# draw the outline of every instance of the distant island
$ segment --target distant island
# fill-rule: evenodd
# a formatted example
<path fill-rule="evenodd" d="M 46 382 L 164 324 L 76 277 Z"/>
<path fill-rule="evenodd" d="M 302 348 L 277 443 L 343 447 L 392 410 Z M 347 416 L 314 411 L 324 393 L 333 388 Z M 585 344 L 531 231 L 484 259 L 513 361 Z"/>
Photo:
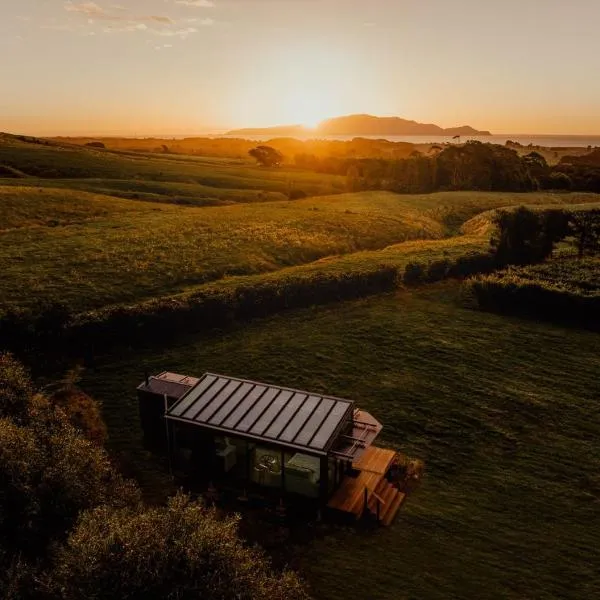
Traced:
<path fill-rule="evenodd" d="M 433 124 L 425 124 L 396 117 L 380 117 L 363 114 L 332 118 L 324 121 L 316 128 L 312 129 L 299 125 L 280 126 L 263 128 L 247 128 L 228 131 L 227 135 L 243 136 L 248 135 L 257 136 L 257 135 L 293 137 L 320 136 L 392 136 L 413 135 L 456 136 L 488 136 L 492 134 L 488 131 L 479 131 L 468 125 L 450 128 L 443 128 Z"/>

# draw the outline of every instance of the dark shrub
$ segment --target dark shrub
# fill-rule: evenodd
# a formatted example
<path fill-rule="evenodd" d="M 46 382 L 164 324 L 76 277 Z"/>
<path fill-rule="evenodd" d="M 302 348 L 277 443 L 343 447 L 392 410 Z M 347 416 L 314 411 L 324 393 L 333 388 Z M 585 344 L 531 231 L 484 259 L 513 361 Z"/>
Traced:
<path fill-rule="evenodd" d="M 0 354 L 0 418 L 9 418 L 18 423 L 22 423 L 27 422 L 31 399 L 33 395 L 33 387 L 29 375 L 21 363 L 16 360 L 11 354 Z"/>
<path fill-rule="evenodd" d="M 403 279 L 403 283 L 407 285 L 416 284 L 422 282 L 424 278 L 425 272 L 425 268 L 419 263 L 411 263 L 413 262 L 407 264 L 404 272 Z"/>
<path fill-rule="evenodd" d="M 308 600 L 308 594 L 295 574 L 289 571 L 274 573 L 262 552 L 244 546 L 238 535 L 238 517 L 219 518 L 216 513 L 180 494 L 171 499 L 166 507 L 116 510 L 104 507 L 84 513 L 66 545 L 57 555 L 53 579 L 50 583 L 50 598 L 65 600 L 96 600 L 160 598 L 175 600 L 195 600 L 201 598 L 208 600 Z"/>
<path fill-rule="evenodd" d="M 304 191 L 300 189 L 295 189 L 291 190 L 288 196 L 290 200 L 294 200 L 301 199 L 308 197 L 307 193 Z"/>
<path fill-rule="evenodd" d="M 445 279 L 448 275 L 450 270 L 451 264 L 447 259 L 432 262 L 428 265 L 426 274 L 425 278 L 427 282 L 436 282 Z"/>

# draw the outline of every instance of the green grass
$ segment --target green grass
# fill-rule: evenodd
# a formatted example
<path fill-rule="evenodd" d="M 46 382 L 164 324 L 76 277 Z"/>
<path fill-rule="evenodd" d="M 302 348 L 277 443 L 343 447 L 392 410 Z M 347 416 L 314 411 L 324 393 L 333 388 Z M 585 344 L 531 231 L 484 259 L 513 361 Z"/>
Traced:
<path fill-rule="evenodd" d="M 283 192 L 266 192 L 259 190 L 219 188 L 193 183 L 169 182 L 159 182 L 148 180 L 127 180 L 91 178 L 85 179 L 45 179 L 32 177 L 25 179 L 0 180 L 3 186 L 13 185 L 18 187 L 23 185 L 72 190 L 77 190 L 131 200 L 135 200 L 192 206 L 214 206 L 231 204 L 284 200 L 288 197 Z"/>
<path fill-rule="evenodd" d="M 600 433 L 599 336 L 461 308 L 457 283 L 446 283 L 407 292 L 310 310 L 297 311 L 251 323 L 208 338 L 182 340 L 174 345 L 107 358 L 85 374 L 83 388 L 103 402 L 113 450 L 128 457 L 148 493 L 157 497 L 170 488 L 162 474 L 140 449 L 135 387 L 147 371 L 167 370 L 195 374 L 209 370 L 353 398 L 386 425 L 379 441 L 426 461 L 427 471 L 421 487 L 407 502 L 393 527 L 369 533 L 348 529 L 333 529 L 327 536 L 299 549 L 302 568 L 318 599 L 337 600 L 359 595 L 372 599 L 425 598 L 515 598 L 593 598 L 600 587 L 597 565 L 600 560 L 600 450 L 597 443 Z"/>
<path fill-rule="evenodd" d="M 256 198 L 258 191 L 287 194 L 290 189 L 302 190 L 309 195 L 329 194 L 344 191 L 345 177 L 328 175 L 288 168 L 269 169 L 261 168 L 248 161 L 195 157 L 183 155 L 174 156 L 102 150 L 55 142 L 27 143 L 13 136 L 0 133 L 0 165 L 14 169 L 30 177 L 54 180 L 76 179 L 83 180 L 117 180 L 127 193 L 144 193 L 150 182 L 198 185 L 202 187 L 193 193 L 199 197 L 222 198 L 220 190 L 246 190 L 251 201 Z M 155 187 L 168 203 L 174 191 L 178 194 L 186 188 Z M 93 191 L 112 188 L 110 183 L 96 181 Z M 234 201 L 243 200 L 241 193 Z"/>
<path fill-rule="evenodd" d="M 366 192 L 300 200 L 216 207 L 194 208 L 143 202 L 134 202 L 70 190 L 3 185 L 0 189 L 0 219 L 4 226 L 0 236 L 0 260 L 4 266 L 0 274 L 0 306 L 27 307 L 39 302 L 63 301 L 75 312 L 123 302 L 132 303 L 153 297 L 176 294 L 227 276 L 243 276 L 270 272 L 342 254 L 308 267 L 314 269 L 349 269 L 363 261 L 399 264 L 406 259 L 407 247 L 393 247 L 378 253 L 359 253 L 366 250 L 377 250 L 408 240 L 439 239 L 456 232 L 460 225 L 482 210 L 515 203 L 547 204 L 558 199 L 563 202 L 579 202 L 597 197 L 583 194 L 562 195 L 540 194 L 448 193 L 409 196 L 380 192 Z M 439 249 L 455 253 L 454 248 L 484 248 L 485 238 L 458 237 Z"/>

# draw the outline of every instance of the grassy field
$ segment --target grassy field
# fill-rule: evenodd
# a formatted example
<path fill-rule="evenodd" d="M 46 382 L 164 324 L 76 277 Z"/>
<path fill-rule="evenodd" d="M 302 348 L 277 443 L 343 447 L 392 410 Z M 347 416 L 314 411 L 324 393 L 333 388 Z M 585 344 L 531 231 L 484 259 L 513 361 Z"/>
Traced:
<path fill-rule="evenodd" d="M 247 192 L 248 201 L 257 201 L 259 192 L 287 194 L 291 190 L 302 190 L 308 195 L 330 194 L 343 191 L 345 186 L 345 178 L 288 168 L 268 169 L 258 167 L 251 160 L 124 152 L 82 147 L 64 143 L 46 141 L 42 143 L 26 142 L 14 136 L 0 133 L 0 166 L 8 167 L 24 177 L 54 180 L 53 185 L 64 187 L 84 187 L 89 191 L 101 191 L 110 190 L 122 194 L 154 194 L 166 202 L 187 197 L 210 198 L 214 200 L 246 201 L 243 191 Z M 190 190 L 190 185 L 199 187 Z"/>
<path fill-rule="evenodd" d="M 461 225 L 480 212 L 505 205 L 532 204 L 580 203 L 598 198 L 588 194 L 546 194 L 443 193 L 428 195 L 398 195 L 382 192 L 343 194 L 301 200 L 200 208 L 132 201 L 72 190 L 9 185 L 0 187 L 0 260 L 4 266 L 0 276 L 0 305 L 7 307 L 26 307 L 38 302 L 55 301 L 67 303 L 74 312 L 122 302 L 130 303 L 157 296 L 175 294 L 227 276 L 242 276 L 273 271 L 338 255 L 344 256 L 314 265 L 316 269 L 346 269 L 360 261 L 383 262 L 403 260 L 405 248 L 393 247 L 376 254 L 352 254 L 367 250 L 378 250 L 408 240 L 438 239 L 458 233 Z M 449 245 L 458 248 L 467 245 L 485 247 L 485 238 L 456 237 Z"/>
<path fill-rule="evenodd" d="M 85 373 L 82 387 L 103 402 L 113 450 L 126 456 L 151 497 L 168 489 L 166 479 L 140 449 L 135 389 L 145 369 L 154 372 L 166 369 L 193 374 L 210 370 L 353 398 L 386 424 L 380 442 L 426 460 L 427 472 L 421 487 L 408 501 L 393 527 L 369 533 L 336 527 L 320 539 L 298 549 L 303 570 L 318 599 L 339 600 L 358 595 L 371 599 L 428 598 L 537 598 L 594 598 L 600 589 L 597 565 L 600 560 L 600 471 L 599 354 L 598 335 L 463 309 L 457 283 L 445 283 L 406 292 L 268 318 L 203 339 L 183 339 L 175 345 L 107 358 Z"/>

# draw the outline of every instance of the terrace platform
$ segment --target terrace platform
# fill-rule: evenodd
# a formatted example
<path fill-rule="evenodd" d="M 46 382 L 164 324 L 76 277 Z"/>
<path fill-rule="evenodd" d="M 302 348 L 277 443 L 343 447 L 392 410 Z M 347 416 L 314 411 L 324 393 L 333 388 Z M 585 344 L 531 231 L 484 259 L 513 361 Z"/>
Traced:
<path fill-rule="evenodd" d="M 356 476 L 350 475 L 345 476 L 339 488 L 330 499 L 327 505 L 330 509 L 349 514 L 358 520 L 367 510 L 384 525 L 391 524 L 405 498 L 405 494 L 401 492 L 390 482 L 385 478 L 398 454 L 394 451 L 371 446 L 364 453 L 351 467 L 357 472 Z"/>

